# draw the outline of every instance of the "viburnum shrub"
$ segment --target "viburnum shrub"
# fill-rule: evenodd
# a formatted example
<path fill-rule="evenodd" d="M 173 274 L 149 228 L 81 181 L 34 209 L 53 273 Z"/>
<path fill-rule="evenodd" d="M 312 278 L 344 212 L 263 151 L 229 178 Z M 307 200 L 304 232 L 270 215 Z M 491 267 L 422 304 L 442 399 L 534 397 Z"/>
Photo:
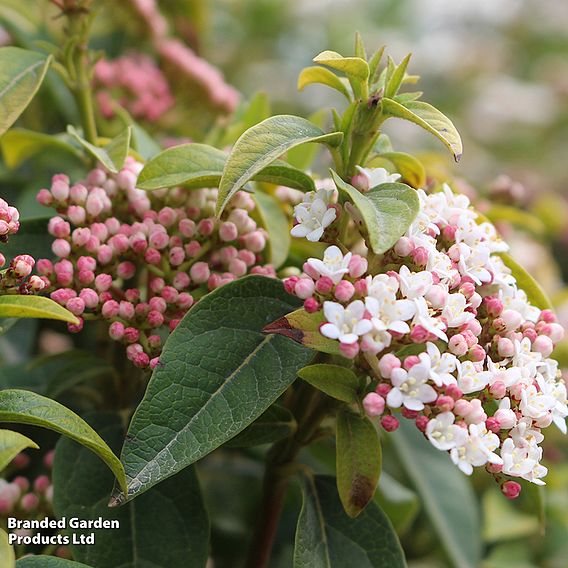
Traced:
<path fill-rule="evenodd" d="M 171 143 L 157 120 L 181 106 L 151 55 L 136 51 L 103 60 L 88 48 L 96 3 L 91 0 L 52 0 L 65 32 L 62 45 L 42 43 L 50 56 L 12 46 L 0 49 L 1 127 L 3 134 L 27 107 L 51 66 L 73 99 L 79 121 L 55 136 L 15 128 L 1 140 L 5 161 L 11 168 L 36 159 L 43 179 L 33 188 L 42 219 L 21 219 L 17 209 L 0 199 L 0 239 L 5 247 L 0 278 L 0 317 L 61 320 L 39 326 L 37 341 L 45 352 L 23 365 L 1 367 L 0 421 L 43 427 L 68 437 L 57 442 L 38 430 L 0 430 L 0 515 L 11 536 L 0 530 L 0 563 L 4 566 L 179 567 L 292 565 L 297 568 L 317 566 L 402 567 L 426 545 L 397 538 L 415 521 L 416 501 L 407 512 L 407 483 L 414 485 L 443 548 L 433 558 L 457 566 L 480 566 L 479 529 L 471 487 L 464 480 L 476 470 L 475 485 L 498 487 L 500 499 L 521 497 L 533 510 L 548 471 L 543 459 L 544 433 L 552 424 L 566 434 L 567 390 L 553 351 L 564 335 L 543 290 L 513 258 L 499 232 L 450 178 L 439 179 L 414 156 L 395 150 L 381 127 L 390 118 L 407 120 L 437 137 L 458 161 L 463 151 L 460 136 L 449 118 L 405 88 L 418 80 L 407 72 L 410 56 L 397 65 L 379 49 L 369 58 L 358 35 L 353 57 L 325 50 L 299 75 L 299 89 L 322 82 L 348 100 L 343 112 L 331 111 L 331 129 L 294 115 L 269 116 L 262 94 L 211 130 L 203 142 Z M 157 56 L 201 80 L 213 106 L 229 113 L 238 97 L 215 70 L 171 37 L 155 2 L 130 2 L 144 19 Z M 73 167 L 59 167 L 58 150 L 73 159 Z M 315 144 L 325 147 L 329 161 L 314 159 Z M 48 169 L 38 157 L 41 149 L 54 154 Z M 43 446 L 39 461 L 21 450 L 39 447 Z M 159 143 L 134 119 L 149 123 Z M 291 482 L 300 482 L 302 506 Z M 422 542 L 425 528 L 418 525 L 416 541 Z"/>

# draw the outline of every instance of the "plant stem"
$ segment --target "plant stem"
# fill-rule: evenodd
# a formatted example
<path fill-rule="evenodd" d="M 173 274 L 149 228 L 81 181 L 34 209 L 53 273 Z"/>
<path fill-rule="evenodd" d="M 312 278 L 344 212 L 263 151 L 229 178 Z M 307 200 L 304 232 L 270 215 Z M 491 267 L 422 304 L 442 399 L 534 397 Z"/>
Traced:
<path fill-rule="evenodd" d="M 285 494 L 291 475 L 297 471 L 299 465 L 296 461 L 297 455 L 301 448 L 310 442 L 319 425 L 330 409 L 329 405 L 330 399 L 307 384 L 303 384 L 295 391 L 292 403 L 298 424 L 298 428 L 295 433 L 275 444 L 268 453 L 265 474 L 263 480 L 261 505 L 246 564 L 246 568 L 266 568 L 269 561 L 280 517 L 283 507 Z"/>

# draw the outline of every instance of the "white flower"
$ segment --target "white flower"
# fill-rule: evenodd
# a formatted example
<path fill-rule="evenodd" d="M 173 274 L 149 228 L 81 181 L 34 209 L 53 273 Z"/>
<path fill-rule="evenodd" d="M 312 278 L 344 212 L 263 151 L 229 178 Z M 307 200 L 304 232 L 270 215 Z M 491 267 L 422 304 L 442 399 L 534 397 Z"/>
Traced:
<path fill-rule="evenodd" d="M 433 278 L 431 273 L 427 271 L 423 271 L 418 273 L 411 273 L 407 266 L 403 265 L 399 271 L 399 279 L 401 292 L 407 299 L 413 299 L 418 297 L 425 296 L 433 285 Z"/>
<path fill-rule="evenodd" d="M 503 461 L 503 472 L 508 475 L 520 477 L 538 485 L 546 484 L 540 479 L 547 474 L 547 468 L 539 464 L 542 457 L 542 449 L 538 445 L 544 438 L 542 434 L 537 430 L 531 427 L 532 421 L 530 418 L 524 418 L 519 421 L 516 427 L 511 430 L 510 435 L 503 443 L 501 450 L 501 454 Z"/>
<path fill-rule="evenodd" d="M 467 300 L 463 294 L 456 292 L 458 293 L 449 294 L 445 306 L 443 307 L 441 316 L 445 319 L 448 327 L 459 327 L 476 317 L 473 313 L 466 311 L 467 304 Z"/>
<path fill-rule="evenodd" d="M 413 299 L 416 309 L 416 313 L 412 322 L 414 325 L 420 325 L 428 331 L 444 341 L 448 341 L 447 335 L 444 333 L 445 325 L 440 319 L 433 317 L 430 312 L 430 309 L 426 301 L 423 297 Z"/>
<path fill-rule="evenodd" d="M 299 223 L 291 229 L 291 235 L 295 237 L 303 237 L 312 242 L 317 242 L 322 236 L 326 227 L 327 227 L 336 219 L 336 213 L 335 209 L 329 206 L 333 194 L 333 190 L 320 189 L 316 192 L 310 192 L 305 195 L 303 202 L 295 206 L 294 211 L 294 216 Z"/>
<path fill-rule="evenodd" d="M 452 412 L 443 412 L 428 422 L 425 433 L 432 445 L 440 450 L 449 450 L 459 445 L 463 445 L 468 435 L 467 430 L 454 424 L 455 416 Z"/>
<path fill-rule="evenodd" d="M 308 263 L 314 270 L 322 276 L 328 276 L 336 285 L 349 270 L 348 266 L 352 256 L 352 252 L 349 252 L 344 256 L 341 251 L 337 246 L 334 245 L 329 247 L 325 250 L 323 260 L 314 258 L 309 258 Z"/>
<path fill-rule="evenodd" d="M 516 426 L 517 422 L 517 417 L 515 413 L 511 408 L 511 402 L 509 398 L 505 397 L 500 401 L 498 410 L 494 413 L 494 418 L 498 420 L 501 427 L 501 429 L 510 429 Z"/>
<path fill-rule="evenodd" d="M 471 475 L 473 471 L 473 466 L 477 467 L 484 465 L 488 462 L 496 464 L 502 464 L 502 459 L 496 454 L 492 452 L 499 447 L 500 440 L 497 435 L 487 431 L 484 425 L 471 424 L 469 427 L 469 434 L 463 443 L 451 449 L 450 454 L 452 461 L 467 475 Z"/>
<path fill-rule="evenodd" d="M 378 330 L 374 329 L 362 337 L 361 346 L 362 351 L 375 355 L 379 353 L 391 344 L 392 340 L 392 335 L 385 330 Z"/>
<path fill-rule="evenodd" d="M 458 361 L 456 357 L 450 353 L 441 354 L 435 343 L 427 342 L 427 352 L 431 362 L 430 377 L 433 382 L 439 387 L 445 385 L 456 384 L 456 379 L 451 373 L 455 371 Z"/>
<path fill-rule="evenodd" d="M 553 421 L 558 428 L 565 434 L 567 433 L 566 417 L 568 416 L 568 402 L 566 384 L 561 380 L 558 382 L 552 379 L 546 380 L 548 381 L 540 380 L 537 376 L 537 380 L 542 393 L 552 397 L 556 401 L 554 406 L 551 411 Z"/>
<path fill-rule="evenodd" d="M 380 300 L 386 295 L 396 295 L 396 293 L 399 289 L 399 282 L 397 278 L 386 274 L 381 274 L 374 276 L 370 275 L 366 277 L 367 291 L 368 295 L 376 298 Z"/>
<path fill-rule="evenodd" d="M 372 324 L 370 320 L 364 318 L 365 312 L 365 306 L 362 301 L 357 300 L 350 303 L 346 308 L 342 305 L 338 303 L 328 301 L 324 302 L 323 310 L 327 322 L 320 327 L 320 332 L 326 337 L 333 339 L 337 339 L 344 344 L 352 344 L 358 341 L 358 337 L 365 334 L 372 330 Z"/>
<path fill-rule="evenodd" d="M 458 373 L 458 385 L 464 394 L 481 391 L 490 383 L 491 372 L 485 371 L 481 371 L 479 364 L 477 365 L 470 361 L 466 361 L 460 362 L 458 359 L 457 363 Z"/>
<path fill-rule="evenodd" d="M 521 401 L 519 407 L 523 415 L 538 420 L 548 415 L 552 409 L 556 406 L 557 400 L 554 396 L 549 395 L 537 389 L 535 385 L 531 385 L 521 391 Z"/>
<path fill-rule="evenodd" d="M 363 168 L 359 166 L 356 166 L 357 170 L 366 177 L 368 181 L 368 185 L 369 189 L 373 188 L 384 183 L 391 183 L 396 182 L 402 177 L 398 174 L 389 174 L 387 170 L 381 167 L 377 168 Z"/>
<path fill-rule="evenodd" d="M 409 300 L 396 300 L 396 296 L 385 293 L 380 299 L 369 296 L 365 297 L 365 304 L 367 309 L 371 315 L 371 320 L 375 329 L 379 331 L 387 330 L 399 333 L 408 333 L 410 328 L 406 321 L 412 318 L 415 312 L 415 307 L 413 302 Z"/>
<path fill-rule="evenodd" d="M 394 369 L 391 376 L 391 380 L 393 387 L 389 392 L 387 396 L 387 404 L 391 407 L 397 408 L 403 405 L 410 410 L 414 410 L 419 411 L 424 409 L 424 403 L 429 403 L 435 401 L 438 395 L 431 385 L 427 384 L 429 376 L 430 364 L 428 356 L 421 353 L 420 362 L 416 364 L 408 371 L 402 368 L 398 368 Z"/>
<path fill-rule="evenodd" d="M 536 375 L 538 366 L 542 360 L 542 354 L 538 352 L 532 352 L 531 350 L 532 344 L 529 338 L 525 337 L 521 341 L 515 340 L 513 341 L 514 347 L 514 354 L 512 358 L 512 362 L 513 366 L 519 368 L 524 378 L 534 378 Z"/>
<path fill-rule="evenodd" d="M 478 285 L 491 281 L 492 276 L 490 271 L 487 268 L 490 262 L 490 258 L 491 252 L 489 248 L 480 244 L 477 248 L 473 249 L 464 243 L 459 243 L 460 257 L 458 264 L 459 271 L 462 276 L 468 276 Z"/>

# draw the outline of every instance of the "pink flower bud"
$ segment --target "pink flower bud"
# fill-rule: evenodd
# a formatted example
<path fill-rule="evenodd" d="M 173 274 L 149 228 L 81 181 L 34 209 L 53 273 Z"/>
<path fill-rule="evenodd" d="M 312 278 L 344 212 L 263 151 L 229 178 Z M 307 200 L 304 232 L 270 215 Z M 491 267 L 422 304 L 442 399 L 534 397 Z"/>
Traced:
<path fill-rule="evenodd" d="M 158 219 L 159 223 L 160 223 L 166 227 L 173 225 L 176 221 L 177 216 L 175 210 L 170 207 L 165 207 L 159 211 L 158 215 Z"/>
<path fill-rule="evenodd" d="M 124 331 L 124 340 L 128 343 L 135 343 L 139 340 L 140 334 L 139 330 L 135 328 L 131 327 L 126 327 Z"/>
<path fill-rule="evenodd" d="M 425 415 L 421 415 L 416 417 L 415 422 L 416 426 L 421 432 L 425 432 L 429 421 L 428 417 L 424 416 Z"/>
<path fill-rule="evenodd" d="M 81 315 L 84 311 L 85 305 L 84 301 L 79 297 L 76 297 L 71 299 L 67 302 L 66 307 L 70 312 L 77 316 Z"/>
<path fill-rule="evenodd" d="M 347 358 L 355 358 L 359 352 L 359 344 L 357 342 L 350 344 L 340 343 L 339 348 L 342 355 Z"/>
<path fill-rule="evenodd" d="M 46 277 L 42 277 L 33 275 L 28 279 L 27 285 L 30 291 L 34 292 L 38 292 L 44 289 L 50 285 L 49 281 Z"/>
<path fill-rule="evenodd" d="M 82 184 L 74 184 L 70 189 L 69 193 L 71 202 L 72 202 L 78 205 L 83 205 L 88 197 L 88 191 L 86 187 Z"/>
<path fill-rule="evenodd" d="M 78 317 L 78 323 L 76 324 L 68 323 L 67 326 L 69 332 L 72 333 L 78 333 L 83 329 L 84 323 L 84 319 L 80 317 Z"/>
<path fill-rule="evenodd" d="M 391 353 L 389 353 L 380 358 L 378 365 L 381 375 L 385 378 L 390 379 L 394 369 L 401 367 L 401 360 Z"/>
<path fill-rule="evenodd" d="M 74 246 L 78 247 L 82 247 L 86 245 L 89 241 L 91 237 L 90 229 L 85 227 L 86 228 L 78 228 L 73 231 L 72 236 L 72 241 Z"/>
<path fill-rule="evenodd" d="M 201 251 L 201 244 L 197 241 L 194 240 L 189 243 L 184 247 L 186 252 L 187 257 L 192 258 L 198 255 Z"/>
<path fill-rule="evenodd" d="M 55 255 L 61 258 L 65 258 L 69 255 L 71 251 L 71 247 L 68 241 L 61 239 L 56 239 L 52 244 L 52 250 Z"/>
<path fill-rule="evenodd" d="M 399 422 L 397 418 L 391 415 L 386 415 L 388 416 L 384 416 L 381 420 L 381 425 L 385 431 L 390 432 L 397 430 L 399 426 Z"/>
<path fill-rule="evenodd" d="M 501 486 L 501 490 L 504 496 L 509 499 L 516 499 L 520 494 L 522 489 L 520 484 L 516 482 L 510 480 L 505 482 Z"/>
<path fill-rule="evenodd" d="M 129 261 L 125 261 L 120 263 L 117 267 L 117 276 L 125 280 L 129 280 L 134 276 L 136 272 L 136 268 L 135 264 Z"/>
<path fill-rule="evenodd" d="M 243 237 L 246 248 L 247 248 L 253 252 L 258 253 L 265 249 L 266 241 L 265 237 L 263 233 L 259 231 L 255 231 L 248 234 Z"/>
<path fill-rule="evenodd" d="M 212 234 L 215 227 L 215 223 L 214 219 L 207 218 L 200 221 L 197 226 L 197 230 L 201 236 L 208 236 Z"/>
<path fill-rule="evenodd" d="M 499 432 L 501 428 L 498 419 L 497 421 L 494 417 L 490 417 L 485 421 L 486 429 L 496 434 L 499 433 Z"/>
<path fill-rule="evenodd" d="M 179 293 L 178 292 L 174 287 L 170 286 L 165 286 L 162 290 L 161 295 L 164 300 L 168 303 L 174 303 L 177 301 Z"/>
<path fill-rule="evenodd" d="M 238 231 L 236 225 L 229 221 L 222 223 L 219 229 L 219 236 L 222 241 L 227 242 L 233 241 L 237 239 L 238 235 Z"/>
<path fill-rule="evenodd" d="M 230 272 L 237 277 L 243 277 L 247 272 L 247 266 L 244 261 L 243 261 L 238 258 L 234 258 L 236 259 L 231 260 L 228 267 Z"/>
<path fill-rule="evenodd" d="M 192 296 L 188 293 L 184 292 L 185 293 L 180 293 L 177 300 L 177 304 L 178 308 L 182 310 L 186 310 L 188 309 L 193 305 L 194 301 Z"/>
<path fill-rule="evenodd" d="M 505 309 L 500 316 L 503 321 L 507 331 L 513 331 L 519 328 L 522 322 L 522 316 L 518 311 L 510 309 Z"/>
<path fill-rule="evenodd" d="M 168 246 L 169 242 L 169 237 L 167 232 L 159 230 L 155 230 L 150 234 L 149 241 L 149 245 L 154 248 L 158 250 L 162 250 Z"/>
<path fill-rule="evenodd" d="M 50 298 L 59 304 L 65 306 L 66 304 L 71 298 L 76 297 L 76 291 L 69 289 L 62 288 L 57 290 L 56 290 L 50 294 Z"/>
<path fill-rule="evenodd" d="M 132 361 L 136 367 L 141 368 L 145 368 L 149 366 L 150 360 L 149 356 L 146 353 L 142 352 L 143 353 L 138 353 L 134 355 Z"/>
<path fill-rule="evenodd" d="M 51 484 L 49 477 L 46 475 L 41 475 L 35 479 L 34 484 L 34 489 L 36 492 L 41 494 L 45 492 L 46 490 Z"/>
<path fill-rule="evenodd" d="M 155 310 L 152 310 L 148 313 L 147 320 L 150 327 L 155 328 L 162 326 L 164 322 L 164 318 L 163 314 Z"/>
<path fill-rule="evenodd" d="M 296 280 L 296 282 L 293 291 L 296 296 L 304 300 L 314 295 L 315 285 L 312 279 L 306 278 L 301 278 Z"/>
<path fill-rule="evenodd" d="M 411 255 L 414 263 L 418 266 L 426 266 L 427 262 L 428 262 L 429 254 L 426 248 L 422 247 L 418 247 L 412 251 Z"/>
<path fill-rule="evenodd" d="M 118 314 L 120 318 L 127 320 L 133 319 L 135 315 L 135 310 L 134 306 L 131 302 L 125 301 L 120 301 L 119 306 L 119 310 Z"/>
<path fill-rule="evenodd" d="M 97 293 L 93 290 L 89 288 L 84 288 L 79 294 L 79 296 L 83 301 L 85 305 L 85 308 L 92 309 L 97 308 L 99 301 Z"/>
<path fill-rule="evenodd" d="M 348 302 L 353 296 L 355 292 L 355 288 L 353 284 L 346 280 L 341 280 L 335 287 L 334 294 L 337 300 L 341 302 Z"/>
<path fill-rule="evenodd" d="M 394 246 L 394 250 L 397 255 L 401 257 L 405 257 L 409 255 L 414 251 L 415 247 L 414 243 L 410 238 L 406 237 L 401 237 Z"/>
<path fill-rule="evenodd" d="M 493 417 L 495 421 L 499 424 L 499 428 L 508 430 L 516 426 L 517 422 L 517 418 L 515 413 L 513 410 L 506 408 L 499 408 L 495 413 Z"/>
<path fill-rule="evenodd" d="M 430 290 L 426 293 L 425 297 L 432 305 L 435 309 L 439 309 L 443 308 L 447 301 L 448 293 L 443 286 L 435 284 L 431 286 Z"/>
<path fill-rule="evenodd" d="M 354 284 L 355 294 L 360 296 L 362 297 L 367 295 L 368 287 L 365 279 L 359 279 L 361 280 L 357 280 Z"/>
<path fill-rule="evenodd" d="M 110 289 L 112 285 L 113 279 L 109 274 L 98 274 L 95 279 L 95 287 L 98 292 L 104 292 Z"/>
<path fill-rule="evenodd" d="M 488 315 L 494 318 L 498 317 L 502 314 L 503 310 L 503 305 L 502 301 L 498 298 L 494 296 L 489 296 L 484 299 L 484 303 L 487 310 Z"/>
<path fill-rule="evenodd" d="M 454 399 L 450 396 L 446 395 L 442 395 L 438 397 L 436 402 L 436 406 L 443 412 L 451 411 L 454 407 L 455 403 Z"/>
<path fill-rule="evenodd" d="M 410 339 L 415 343 L 419 344 L 424 343 L 428 340 L 430 336 L 430 332 L 421 325 L 417 324 L 412 327 L 410 334 Z"/>
<path fill-rule="evenodd" d="M 30 483 L 28 479 L 22 476 L 17 476 L 12 480 L 12 484 L 16 485 L 20 488 L 21 492 L 27 492 L 30 486 Z"/>
<path fill-rule="evenodd" d="M 313 313 L 317 312 L 320 308 L 321 307 L 320 305 L 315 298 L 311 297 L 312 298 L 307 298 L 304 302 L 304 309 L 309 313 Z"/>
<path fill-rule="evenodd" d="M 325 276 L 320 277 L 315 284 L 315 288 L 317 292 L 323 295 L 330 294 L 334 286 L 333 280 L 329 277 Z"/>
<path fill-rule="evenodd" d="M 36 197 L 37 202 L 42 205 L 48 207 L 52 205 L 53 201 L 53 197 L 50 191 L 46 189 L 41 189 L 38 193 Z"/>
<path fill-rule="evenodd" d="M 171 319 L 168 325 L 170 331 L 173 331 L 179 324 L 181 320 L 179 319 Z"/>
<path fill-rule="evenodd" d="M 67 180 L 67 182 L 63 180 L 58 179 L 52 182 L 51 188 L 51 192 L 53 196 L 56 201 L 63 202 L 67 200 L 69 196 L 69 192 L 70 190 L 69 185 Z"/>
<path fill-rule="evenodd" d="M 497 348 L 498 354 L 502 357 L 509 357 L 513 356 L 515 350 L 513 342 L 509 338 L 500 337 L 497 343 Z"/>
<path fill-rule="evenodd" d="M 153 248 L 148 248 L 145 253 L 144 256 L 145 261 L 149 264 L 154 265 L 159 265 L 161 262 L 161 254 L 157 249 Z"/>
<path fill-rule="evenodd" d="M 349 270 L 349 276 L 353 278 L 359 278 L 365 274 L 368 268 L 368 263 L 367 259 L 359 255 L 355 254 L 352 256 L 348 266 Z"/>
<path fill-rule="evenodd" d="M 471 403 L 464 399 L 456 400 L 454 407 L 454 412 L 457 416 L 461 416 L 466 417 L 472 410 Z"/>
<path fill-rule="evenodd" d="M 23 496 L 20 502 L 20 505 L 23 510 L 28 513 L 34 511 L 39 505 L 39 498 L 33 493 L 28 493 Z"/>
<path fill-rule="evenodd" d="M 418 415 L 418 411 L 414 410 L 411 410 L 405 407 L 403 407 L 401 412 L 403 417 L 414 420 Z"/>
<path fill-rule="evenodd" d="M 118 316 L 119 310 L 119 303 L 114 300 L 109 300 L 103 304 L 101 312 L 103 317 L 107 319 L 110 319 Z"/>
<path fill-rule="evenodd" d="M 381 396 L 376 393 L 372 392 L 367 394 L 364 398 L 362 403 L 366 413 L 369 417 L 380 416 L 384 412 L 385 404 L 385 399 Z"/>
<path fill-rule="evenodd" d="M 14 273 L 17 278 L 24 278 L 30 275 L 32 271 L 35 264 L 35 260 L 29 255 L 19 255 L 13 258 L 10 266 Z"/>
<path fill-rule="evenodd" d="M 545 358 L 550 356 L 554 348 L 554 344 L 550 338 L 544 335 L 540 335 L 535 340 L 532 345 L 532 349 L 537 352 L 541 353 Z"/>
<path fill-rule="evenodd" d="M 209 279 L 210 273 L 209 265 L 205 262 L 197 262 L 191 267 L 190 272 L 190 277 L 196 284 L 200 284 L 205 282 Z"/>
<path fill-rule="evenodd" d="M 175 276 L 172 282 L 174 287 L 178 290 L 182 290 L 186 288 L 190 285 L 190 278 L 188 274 L 184 272 L 178 272 Z"/>
<path fill-rule="evenodd" d="M 485 351 L 481 345 L 477 344 L 472 347 L 469 351 L 468 355 L 470 360 L 474 362 L 480 362 L 485 360 L 486 356 L 486 355 Z"/>
<path fill-rule="evenodd" d="M 181 234 L 186 237 L 190 238 L 194 236 L 196 230 L 196 226 L 194 221 L 190 219 L 181 219 L 178 225 L 178 228 Z"/>
<path fill-rule="evenodd" d="M 546 332 L 545 334 L 549 336 L 553 343 L 556 344 L 561 341 L 564 337 L 564 328 L 560 324 L 554 323 L 548 323 L 546 328 Z"/>
<path fill-rule="evenodd" d="M 468 350 L 468 346 L 465 337 L 461 334 L 456 334 L 450 338 L 448 345 L 449 351 L 453 354 L 459 357 L 465 355 Z"/>
<path fill-rule="evenodd" d="M 498 380 L 490 387 L 489 391 L 492 396 L 497 400 L 502 399 L 506 394 L 506 386 L 504 382 Z"/>
<path fill-rule="evenodd" d="M 159 311 L 160 313 L 164 313 L 167 309 L 167 304 L 165 299 L 161 297 L 155 296 L 150 299 L 149 302 L 150 309 Z"/>
<path fill-rule="evenodd" d="M 84 208 L 80 206 L 70 206 L 67 211 L 67 214 L 71 222 L 76 225 L 80 225 L 84 223 L 86 219 L 86 212 Z"/>

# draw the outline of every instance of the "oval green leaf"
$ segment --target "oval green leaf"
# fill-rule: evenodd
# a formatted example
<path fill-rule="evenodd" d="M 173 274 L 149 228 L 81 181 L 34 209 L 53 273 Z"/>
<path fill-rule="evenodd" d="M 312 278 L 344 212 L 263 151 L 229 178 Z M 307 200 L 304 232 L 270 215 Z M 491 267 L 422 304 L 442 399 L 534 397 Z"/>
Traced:
<path fill-rule="evenodd" d="M 348 517 L 343 510 L 338 494 L 334 478 L 327 476 L 302 476 L 303 503 L 296 530 L 294 557 L 294 568 L 343 568 L 350 566 L 361 568 L 407 568 L 403 550 L 388 518 L 376 504 L 372 503 L 355 519 Z"/>
<path fill-rule="evenodd" d="M 481 526 L 477 502 L 469 481 L 450 460 L 447 454 L 436 449 L 428 442 L 411 421 L 402 420 L 399 428 L 396 432 L 389 434 L 388 439 L 392 440 L 393 446 L 407 475 L 414 485 L 422 500 L 423 508 L 447 553 L 452 565 L 458 568 L 478 568 L 481 560 Z"/>
<path fill-rule="evenodd" d="M 295 379 L 298 370 L 307 364 L 313 355 L 313 351 L 277 335 L 267 335 L 261 332 L 267 323 L 289 312 L 298 306 L 299 301 L 286 293 L 280 281 L 260 276 L 249 276 L 224 286 L 207 295 L 186 315 L 167 340 L 159 362 L 151 378 L 144 398 L 133 416 L 122 454 L 128 480 L 128 498 L 134 497 L 203 457 L 242 431 L 267 410 Z M 116 505 L 125 500 L 123 495 L 116 495 Z"/>
<path fill-rule="evenodd" d="M 268 194 L 258 191 L 252 196 L 256 204 L 256 209 L 257 217 L 260 222 L 261 226 L 265 228 L 268 233 L 268 251 L 271 264 L 276 268 L 282 266 L 287 259 L 291 243 L 290 228 L 288 219 L 275 198 Z"/>
<path fill-rule="evenodd" d="M 11 462 L 13 458 L 23 450 L 27 448 L 39 449 L 37 444 L 25 436 L 17 432 L 2 429 L 0 432 L 0 472 Z"/>
<path fill-rule="evenodd" d="M 16 564 L 15 561 L 15 553 L 13 547 L 9 543 L 8 534 L 0 527 L 0 568 L 14 568 Z"/>
<path fill-rule="evenodd" d="M 33 556 L 29 556 L 19 559 L 16 563 L 16 568 L 91 568 L 91 567 L 79 562 L 60 558 L 52 556 L 40 555 L 35 555 Z"/>
<path fill-rule="evenodd" d="M 188 566 L 198 568 L 206 566 L 209 549 L 209 522 L 197 477 L 194 468 L 188 468 L 124 507 L 118 508 L 107 508 L 108 497 L 113 487 L 113 476 L 92 453 L 66 439 L 61 439 L 57 444 L 53 470 L 54 494 L 54 510 L 58 518 L 78 517 L 82 520 L 94 520 L 101 518 L 107 521 L 118 521 L 120 528 L 96 531 L 95 545 L 71 545 L 74 558 L 91 566 L 109 568 L 140 568 L 147 566 L 181 567 Z M 113 449 L 118 450 L 125 435 L 120 416 L 106 413 L 87 416 L 90 422 L 101 434 Z M 71 531 L 78 535 L 91 533 L 92 529 Z"/>
<path fill-rule="evenodd" d="M 31 318 L 53 319 L 67 322 L 77 324 L 79 320 L 73 314 L 49 298 L 39 296 L 25 295 L 4 295 L 0 297 L 0 317 Z"/>
<path fill-rule="evenodd" d="M 2 47 L 0 51 L 0 136 L 8 130 L 28 105 L 38 90 L 44 78 L 52 58 L 39 53 L 15 47 Z"/>
<path fill-rule="evenodd" d="M 518 288 L 524 290 L 530 303 L 541 309 L 553 309 L 552 304 L 546 293 L 537 281 L 508 253 L 498 253 L 506 266 L 510 269 L 513 276 L 516 279 Z"/>
<path fill-rule="evenodd" d="M 248 181 L 289 149 L 305 143 L 324 143 L 334 147 L 341 142 L 343 135 L 337 132 L 326 134 L 318 127 L 309 121 L 299 117 L 290 115 L 278 115 L 267 119 L 245 131 L 235 144 L 225 166 L 219 187 L 219 195 L 217 205 L 217 215 L 220 215 L 231 198 Z"/>
<path fill-rule="evenodd" d="M 342 72 L 346 75 L 362 81 L 367 81 L 370 72 L 368 63 L 363 59 L 359 57 L 344 57 L 335 51 L 327 50 L 317 55 L 313 60 L 315 62 L 320 64 Z"/>
<path fill-rule="evenodd" d="M 315 364 L 303 368 L 298 372 L 298 376 L 319 390 L 332 397 L 338 400 L 349 403 L 354 403 L 358 401 L 359 380 L 353 371 L 345 367 L 331 364 Z"/>
<path fill-rule="evenodd" d="M 459 161 L 463 152 L 463 148 L 461 138 L 457 130 L 450 119 L 430 104 L 420 101 L 408 101 L 403 104 L 388 98 L 383 98 L 381 102 L 383 114 L 388 117 L 397 117 L 414 123 L 433 134 L 444 143 L 454 156 L 455 160 Z"/>
<path fill-rule="evenodd" d="M 392 163 L 401 175 L 403 180 L 412 187 L 417 189 L 425 187 L 426 181 L 426 173 L 423 164 L 416 158 L 409 154 L 401 152 L 386 152 L 380 155 L 381 158 L 385 158 Z"/>
<path fill-rule="evenodd" d="M 380 254 L 392 247 L 408 228 L 418 213 L 419 209 L 419 200 L 416 191 L 405 184 L 397 183 L 385 183 L 364 194 L 343 180 L 331 169 L 332 177 L 339 191 L 347 196 L 360 213 L 361 221 L 365 226 L 369 243 L 374 253 Z"/>
<path fill-rule="evenodd" d="M 372 500 L 379 480 L 382 465 L 381 446 L 376 429 L 367 417 L 358 415 L 348 410 L 338 413 L 336 425 L 336 471 L 338 492 L 344 509 L 348 516 L 353 518 L 358 516 Z"/>
<path fill-rule="evenodd" d="M 102 439 L 85 421 L 69 409 L 55 401 L 30 391 L 8 389 L 0 391 L 0 422 L 6 422 L 26 424 L 43 427 L 64 435 L 83 445 L 99 456 L 113 472 L 121 487 L 126 487 L 124 469 L 121 463 Z"/>
<path fill-rule="evenodd" d="M 346 80 L 343 80 L 330 70 L 322 67 L 313 66 L 302 69 L 298 79 L 297 89 L 301 91 L 307 86 L 313 84 L 323 84 L 336 90 L 346 97 L 349 102 L 353 99 L 350 93 L 349 84 Z"/>

